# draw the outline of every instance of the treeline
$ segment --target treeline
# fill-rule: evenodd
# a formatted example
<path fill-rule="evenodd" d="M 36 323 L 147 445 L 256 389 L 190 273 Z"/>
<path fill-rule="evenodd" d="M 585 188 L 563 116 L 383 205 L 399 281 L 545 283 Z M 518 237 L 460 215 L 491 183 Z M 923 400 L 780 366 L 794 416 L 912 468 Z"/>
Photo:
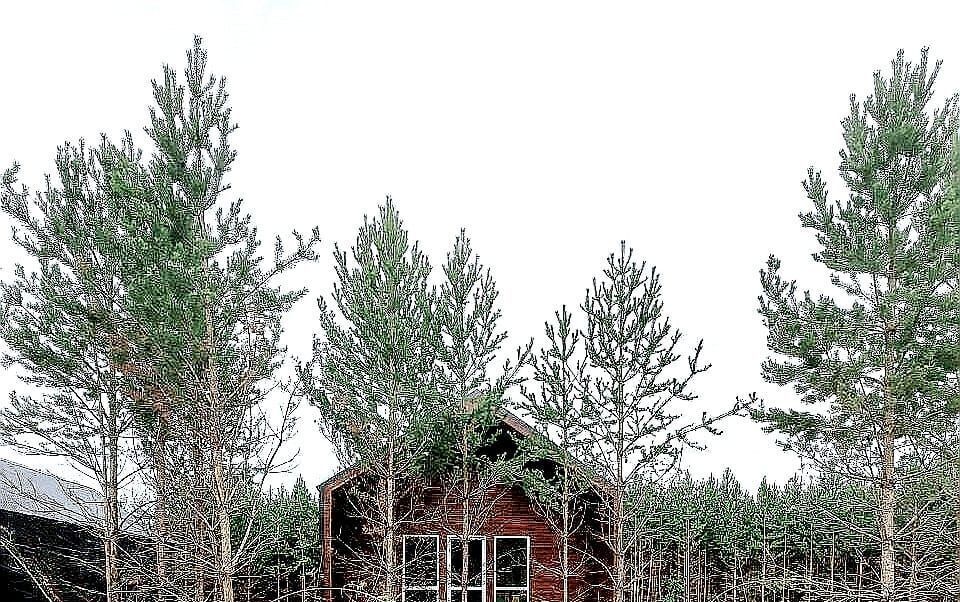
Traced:
<path fill-rule="evenodd" d="M 649 484 L 637 499 L 636 515 L 645 517 L 640 523 L 636 563 L 640 569 L 632 594 L 637 601 L 668 600 L 737 600 L 782 601 L 870 599 L 879 582 L 879 548 L 870 493 L 834 477 L 793 477 L 782 485 L 763 481 L 756 490 L 744 487 L 729 469 L 721 475 L 696 480 L 687 472 L 660 484 Z M 269 489 L 254 521 L 265 542 L 245 575 L 237 575 L 239 600 L 316 600 L 321 590 L 321 544 L 319 500 L 300 477 L 291 488 Z M 956 590 L 956 565 L 960 561 L 955 500 L 944 495 L 936 475 L 932 475 L 907 496 L 911 500 L 898 515 L 897 524 L 903 531 L 902 581 L 914 599 L 943 599 Z M 238 518 L 233 529 L 237 537 L 248 518 Z M 918 508 L 924 516 L 915 526 Z"/>
<path fill-rule="evenodd" d="M 255 515 L 242 511 L 235 517 L 233 524 L 233 538 L 240 539 L 248 523 L 253 523 L 253 529 L 260 534 L 261 543 L 245 574 L 237 574 L 238 599 L 259 601 L 289 599 L 293 602 L 318 599 L 320 589 L 321 543 L 319 496 L 307 487 L 301 476 L 289 490 L 282 486 L 276 489 L 271 488 L 264 494 L 265 500 L 258 505 Z"/>
<path fill-rule="evenodd" d="M 636 564 L 639 568 L 633 594 L 636 600 L 738 600 L 781 601 L 875 599 L 880 586 L 880 547 L 875 509 L 875 494 L 836 477 L 794 477 L 782 486 L 763 481 L 755 492 L 744 488 L 728 469 L 723 475 L 694 481 L 687 473 L 663 485 L 646 487 L 638 499 L 639 531 Z M 944 494 L 943 482 L 933 475 L 923 483 L 903 493 L 904 503 L 897 515 L 898 580 L 904 600 L 949 600 L 957 590 L 958 539 L 955 500 Z"/>
<path fill-rule="evenodd" d="M 363 221 L 353 245 L 334 249 L 335 283 L 319 300 L 312 356 L 292 363 L 281 340 L 284 316 L 308 291 L 281 285 L 295 266 L 317 260 L 318 231 L 293 234 L 264 253 L 251 216 L 228 194 L 234 126 L 225 81 L 207 74 L 205 51 L 197 39 L 181 78 L 168 66 L 154 82 L 145 153 L 129 134 L 119 143 L 64 145 L 56 154 L 57 177 L 36 195 L 16 187 L 17 165 L 3 174 L 0 205 L 14 224 L 13 243 L 34 266 L 18 266 L 2 286 L 0 337 L 29 392 L 14 392 L 0 415 L 1 439 L 21 452 L 63 458 L 99 489 L 106 503 L 83 519 L 103 545 L 106 602 L 315 599 L 318 595 L 317 501 L 300 480 L 291 491 L 263 491 L 266 478 L 286 466 L 298 401 L 305 399 L 320 411 L 319 432 L 332 443 L 341 463 L 363 469 L 364 486 L 351 492 L 349 512 L 364 523 L 363 545 L 344 551 L 351 568 L 343 594 L 350 600 L 397 602 L 406 596 L 404 534 L 423 518 L 406 504 L 428 482 L 440 485 L 453 516 L 428 516 L 458 542 L 483 533 L 494 500 L 521 485 L 555 532 L 563 602 L 579 601 L 574 583 L 588 570 L 603 573 L 601 598 L 613 602 L 676 600 L 941 600 L 958 594 L 958 377 L 960 366 L 960 223 L 957 96 L 929 111 L 939 64 L 929 70 L 926 49 L 916 66 L 899 54 L 862 104 L 853 98 L 843 129 L 840 174 L 850 194 L 847 201 L 831 201 L 822 175 L 811 168 L 804 187 L 813 209 L 799 217 L 822 247 L 813 257 L 831 273 L 835 296 L 800 293 L 772 255 L 761 274 L 759 306 L 772 356 L 760 367 L 767 382 L 794 388 L 803 408 L 772 406 L 752 395 L 716 402 L 693 419 L 699 376 L 709 369 L 702 341 L 689 343 L 664 309 L 661 275 L 622 241 L 575 307 L 561 305 L 536 339 L 508 353 L 495 280 L 462 230 L 436 268 L 411 236 L 391 198 Z M 748 415 L 811 464 L 813 478 L 746 492 L 730 474 L 700 482 L 676 476 L 684 448 L 703 448 L 727 418 Z M 496 444 L 493 426 L 505 408 L 523 415 L 536 429 L 515 455 L 482 453 Z M 467 602 L 472 575 L 467 552 L 450 568 L 454 599 Z M 577 548 L 587 532 L 603 545 L 591 552 Z M 549 463 L 551 470 L 527 471 L 531 457 Z"/>

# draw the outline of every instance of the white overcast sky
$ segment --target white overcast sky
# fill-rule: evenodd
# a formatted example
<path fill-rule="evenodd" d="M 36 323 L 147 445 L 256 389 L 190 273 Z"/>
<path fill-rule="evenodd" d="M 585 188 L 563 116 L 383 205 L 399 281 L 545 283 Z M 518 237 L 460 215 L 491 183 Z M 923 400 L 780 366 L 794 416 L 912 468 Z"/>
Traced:
<path fill-rule="evenodd" d="M 391 194 L 412 234 L 438 264 L 462 226 L 498 281 L 510 349 L 541 333 L 543 324 L 561 304 L 578 305 L 587 286 L 622 239 L 662 271 L 666 311 L 688 337 L 705 339 L 704 357 L 714 365 L 697 386 L 705 406 L 724 407 L 736 396 L 759 390 L 770 401 L 791 403 L 795 395 L 762 383 L 759 364 L 766 355 L 765 332 L 757 311 L 758 271 L 772 251 L 803 287 L 821 288 L 827 279 L 809 258 L 816 241 L 799 227 L 797 214 L 808 207 L 800 183 L 811 163 L 824 171 L 836 196 L 843 193 L 836 172 L 849 93 L 868 94 L 875 69 L 886 69 L 899 47 L 917 61 L 924 44 L 944 62 L 937 101 L 960 87 L 959 15 L 940 3 L 522 2 L 119 2 L 115 3 L 30 1 L 5 5 L 0 27 L 0 167 L 20 161 L 22 181 L 35 188 L 53 168 L 55 148 L 64 141 L 142 131 L 151 97 L 149 82 L 166 62 L 181 70 L 194 33 L 204 37 L 212 71 L 227 76 L 238 129 L 233 183 L 268 243 L 274 234 L 320 226 L 323 261 L 297 274 L 312 292 L 287 320 L 291 352 L 305 357 L 316 325 L 316 297 L 332 288 L 332 242 L 350 245 L 364 216 Z M 684 463 L 698 476 L 730 466 L 751 487 L 765 474 L 781 482 L 799 466 L 756 426 L 742 420 Z M 310 484 L 318 483 L 337 466 L 312 424 L 313 412 L 305 409 L 297 443 L 302 451 L 298 468 Z M 11 246 L 5 218 L 0 218 L 0 276 L 9 275 Z M 9 375 L 0 375 L 0 389 L 14 386 Z"/>

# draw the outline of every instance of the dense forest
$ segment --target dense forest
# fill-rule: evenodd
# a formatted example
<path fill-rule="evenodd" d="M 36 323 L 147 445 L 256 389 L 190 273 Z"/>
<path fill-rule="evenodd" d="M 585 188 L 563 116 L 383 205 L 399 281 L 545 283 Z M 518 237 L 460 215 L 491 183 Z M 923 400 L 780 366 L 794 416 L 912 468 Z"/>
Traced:
<path fill-rule="evenodd" d="M 781 486 L 764 482 L 755 492 L 743 487 L 729 469 L 722 476 L 698 480 L 683 472 L 664 484 L 648 486 L 637 500 L 638 512 L 646 517 L 642 524 L 637 563 L 641 568 L 632 593 L 635 600 L 772 600 L 869 599 L 879 580 L 879 550 L 869 493 L 836 479 L 804 480 L 797 476 Z M 275 535 L 238 582 L 242 599 L 265 600 L 293 595 L 293 600 L 314 600 L 320 572 L 318 498 L 299 480 L 292 490 L 271 490 L 257 519 L 262 530 Z M 956 505 L 940 491 L 942 485 L 933 478 L 918 491 L 911 492 L 897 523 L 904 528 L 903 582 L 913 599 L 942 599 L 952 595 L 958 559 Z M 908 524 L 920 507 L 925 514 L 915 527 Z"/>
<path fill-rule="evenodd" d="M 352 495 L 353 511 L 366 519 L 369 546 L 355 550 L 362 600 L 397 602 L 404 598 L 404 531 L 415 519 L 398 503 L 429 480 L 442 482 L 461 519 L 450 531 L 465 542 L 482 531 L 491 490 L 520 486 L 556 532 L 564 602 L 575 602 L 566 584 L 578 578 L 570 548 L 585 528 L 585 499 L 599 519 L 609 602 L 709 601 L 944 600 L 960 596 L 960 394 L 960 156 L 957 95 L 933 108 L 939 63 L 930 66 L 926 48 L 916 64 L 899 52 L 862 102 L 853 96 L 843 126 L 839 173 L 849 198 L 835 202 L 820 171 L 810 168 L 803 186 L 810 205 L 797 224 L 812 232 L 820 248 L 812 259 L 831 274 L 832 295 L 802 291 L 771 254 L 754 292 L 744 291 L 744 303 L 758 303 L 771 355 L 758 369 L 765 380 L 795 393 L 794 406 L 771 406 L 754 394 L 697 405 L 699 376 L 711 369 L 702 343 L 679 330 L 664 306 L 660 272 L 619 241 L 576 306 L 561 303 L 528 344 L 507 350 L 496 281 L 462 230 L 437 268 L 411 236 L 389 196 L 374 216 L 364 216 L 354 244 L 334 247 L 335 283 L 319 295 L 312 355 L 293 359 L 284 342 L 284 317 L 309 291 L 288 286 L 298 266 L 319 260 L 320 228 L 278 239 L 264 251 L 253 220 L 230 190 L 234 123 L 225 79 L 208 74 L 206 51 L 197 38 L 181 74 L 167 65 L 153 86 L 144 150 L 129 132 L 121 139 L 63 144 L 56 152 L 56 174 L 36 194 L 17 184 L 18 165 L 3 173 L 0 197 L 21 260 L 1 283 L 0 328 L 7 364 L 24 383 L 0 412 L 0 441 L 19 452 L 60 458 L 98 489 L 105 503 L 80 521 L 103 546 L 97 568 L 105 591 L 85 591 L 80 597 L 109 602 L 317 600 L 321 598 L 320 499 L 300 478 L 290 490 L 267 487 L 269 476 L 289 466 L 299 403 L 315 406 L 322 418 L 306 432 L 330 441 L 341 465 L 361 468 L 368 487 Z M 804 462 L 803 475 L 748 491 L 731 472 L 697 481 L 683 471 L 683 450 L 707 447 L 733 417 L 748 417 Z M 515 456 L 486 456 L 492 426 L 504 408 L 528 420 L 534 431 Z M 33 554 L 37 571 L 44 572 L 42 548 L 9 531 L 0 534 L 4 548 Z M 47 600 L 59 600 L 56 574 L 33 580 Z M 468 582 L 468 553 L 450 568 Z M 552 463 L 548 472 L 528 471 L 532 459 Z"/>

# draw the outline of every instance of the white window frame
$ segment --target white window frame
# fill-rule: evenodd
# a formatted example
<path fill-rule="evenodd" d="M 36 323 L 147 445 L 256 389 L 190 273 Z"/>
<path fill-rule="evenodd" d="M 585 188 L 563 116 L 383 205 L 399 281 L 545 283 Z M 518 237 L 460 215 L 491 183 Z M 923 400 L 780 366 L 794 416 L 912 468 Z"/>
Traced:
<path fill-rule="evenodd" d="M 439 535 L 414 535 L 404 535 L 402 542 L 402 559 L 403 563 L 402 568 L 402 601 L 406 602 L 406 593 L 408 589 L 414 591 L 431 591 L 435 593 L 435 599 L 439 602 L 439 586 L 440 582 L 439 578 L 440 570 L 439 545 Z M 432 539 L 435 544 L 435 567 L 436 573 L 435 584 L 433 587 L 411 586 L 407 586 L 405 577 L 407 564 L 408 563 L 406 555 L 407 547 L 406 543 L 408 539 Z"/>
<path fill-rule="evenodd" d="M 494 536 L 494 554 L 493 558 L 494 566 L 493 574 L 494 584 L 494 602 L 496 602 L 497 596 L 500 593 L 522 592 L 526 594 L 525 598 L 526 602 L 531 602 L 530 593 L 532 577 L 531 572 L 531 560 L 530 556 L 531 550 L 530 536 L 520 535 L 507 535 L 503 536 Z M 497 564 L 498 560 L 497 547 L 498 541 L 502 539 L 523 539 L 526 543 L 526 587 L 506 586 L 498 586 L 497 581 Z"/>
<path fill-rule="evenodd" d="M 468 542 L 471 541 L 481 541 L 481 582 L 479 586 L 466 586 L 467 591 L 481 591 L 481 602 L 486 602 L 486 538 L 480 536 L 469 538 Z M 456 602 L 452 600 L 452 574 L 451 570 L 452 554 L 452 542 L 461 538 L 454 535 L 447 535 L 447 542 L 446 564 L 447 572 L 446 588 L 447 596 L 447 602 Z M 462 554 L 468 554 L 469 542 L 466 546 L 462 546 Z"/>

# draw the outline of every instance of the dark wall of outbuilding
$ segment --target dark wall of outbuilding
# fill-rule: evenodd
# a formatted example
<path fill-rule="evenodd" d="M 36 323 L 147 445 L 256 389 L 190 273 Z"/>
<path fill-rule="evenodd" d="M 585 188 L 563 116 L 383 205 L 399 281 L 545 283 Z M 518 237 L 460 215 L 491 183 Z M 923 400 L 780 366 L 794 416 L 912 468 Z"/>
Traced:
<path fill-rule="evenodd" d="M 76 526 L 61 522 L 0 510 L 0 590 L 3 602 L 47 602 L 28 574 L 28 569 L 47 585 L 62 602 L 100 602 L 105 599 L 102 572 L 103 548 L 96 539 Z"/>

